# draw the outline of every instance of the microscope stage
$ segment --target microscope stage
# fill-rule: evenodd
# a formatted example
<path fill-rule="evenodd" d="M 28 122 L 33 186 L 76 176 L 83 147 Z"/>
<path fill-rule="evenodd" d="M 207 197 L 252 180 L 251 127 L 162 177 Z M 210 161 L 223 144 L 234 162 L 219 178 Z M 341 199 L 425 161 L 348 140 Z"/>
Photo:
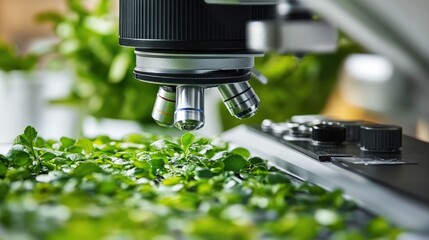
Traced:
<path fill-rule="evenodd" d="M 429 233 L 429 174 L 429 144 L 407 136 L 402 136 L 402 151 L 389 153 L 373 153 L 362 151 L 357 142 L 348 142 L 344 144 L 334 145 L 315 144 L 310 138 L 290 138 L 283 134 L 275 134 L 255 126 L 239 126 L 222 134 L 223 139 L 247 148 L 254 153 L 266 158 L 272 164 L 296 177 L 313 183 L 329 190 L 342 189 L 346 196 L 357 202 L 361 207 L 371 212 L 385 217 L 395 224 L 411 231 Z"/>

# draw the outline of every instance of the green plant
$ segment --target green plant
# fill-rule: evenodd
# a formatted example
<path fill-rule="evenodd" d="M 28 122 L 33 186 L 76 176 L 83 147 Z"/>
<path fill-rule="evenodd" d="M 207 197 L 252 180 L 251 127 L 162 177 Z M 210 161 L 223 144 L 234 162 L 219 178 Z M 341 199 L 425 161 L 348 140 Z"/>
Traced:
<path fill-rule="evenodd" d="M 293 179 L 273 167 L 269 167 L 265 160 L 251 155 L 249 151 L 243 148 L 229 149 L 229 145 L 216 139 L 203 139 L 186 132 L 180 139 L 146 134 L 133 134 L 116 141 L 105 136 L 76 140 L 64 137 L 57 141 L 47 140 L 37 137 L 37 132 L 29 126 L 23 134 L 17 137 L 12 148 L 6 156 L 0 157 L 0 239 L 90 239 L 304 239 L 325 238 L 340 239 L 394 239 L 401 232 L 381 218 L 367 216 L 357 222 L 355 204 L 343 198 L 341 191 L 328 192 L 319 187 Z"/>
<path fill-rule="evenodd" d="M 98 0 L 93 8 L 86 7 L 84 0 L 67 0 L 68 12 L 64 13 L 54 12 L 47 12 L 39 15 L 39 20 L 53 23 L 60 42 L 53 51 L 59 52 L 76 72 L 78 79 L 75 90 L 75 94 L 84 101 L 85 105 L 90 113 L 97 117 L 103 117 L 136 120 L 142 122 L 151 121 L 151 112 L 156 96 L 157 86 L 143 83 L 134 79 L 133 70 L 135 63 L 135 56 L 132 49 L 118 46 L 118 18 L 112 14 L 114 0 Z"/>
<path fill-rule="evenodd" d="M 0 69 L 7 72 L 15 70 L 19 70 L 28 71 L 33 70 L 37 65 L 38 60 L 40 56 L 36 54 L 31 53 L 27 54 L 20 54 L 18 47 L 0 40 Z"/>
<path fill-rule="evenodd" d="M 228 129 L 241 124 L 259 124 L 265 119 L 271 119 L 275 121 L 285 121 L 294 115 L 311 114 L 317 114 L 322 110 L 336 84 L 340 68 L 345 58 L 351 54 L 363 51 L 360 47 L 343 37 L 341 37 L 339 43 L 339 47 L 336 53 L 316 55 L 307 55 L 301 58 L 293 56 L 287 55 L 270 54 L 262 58 L 256 58 L 255 67 L 269 79 L 268 84 L 264 85 L 253 80 L 252 85 L 260 98 L 261 102 L 258 113 L 254 117 L 244 120 L 239 120 L 232 117 L 230 115 L 222 105 L 221 110 L 224 129 Z"/>

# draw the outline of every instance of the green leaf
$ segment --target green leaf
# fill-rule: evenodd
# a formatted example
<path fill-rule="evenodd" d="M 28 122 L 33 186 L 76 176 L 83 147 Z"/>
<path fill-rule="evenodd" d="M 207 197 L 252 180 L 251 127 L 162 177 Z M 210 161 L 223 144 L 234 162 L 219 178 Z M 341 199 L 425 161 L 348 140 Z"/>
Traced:
<path fill-rule="evenodd" d="M 8 168 L 7 167 L 4 163 L 0 161 L 0 178 L 2 178 L 6 176 Z"/>
<path fill-rule="evenodd" d="M 94 14 L 97 15 L 102 15 L 102 16 L 110 13 L 112 6 L 112 2 L 109 0 L 99 0 L 97 5 L 96 6 L 94 10 Z"/>
<path fill-rule="evenodd" d="M 132 59 L 129 57 L 129 53 L 128 49 L 125 49 L 115 56 L 109 70 L 108 78 L 109 82 L 114 83 L 118 83 L 126 79 L 125 77 L 129 68 Z"/>
<path fill-rule="evenodd" d="M 368 226 L 368 231 L 372 237 L 376 238 L 377 237 L 383 236 L 391 230 L 391 226 L 390 225 L 385 219 L 381 218 L 376 218 L 372 220 Z"/>
<path fill-rule="evenodd" d="M 53 159 L 57 157 L 58 156 L 50 152 L 46 152 L 44 153 L 41 155 L 40 155 L 39 159 L 42 161 L 48 161 Z"/>
<path fill-rule="evenodd" d="M 289 184 L 291 182 L 289 178 L 284 174 L 280 173 L 276 173 L 270 172 L 267 176 L 267 182 L 270 184 Z"/>
<path fill-rule="evenodd" d="M 150 164 L 146 161 L 133 161 L 134 166 L 141 169 L 149 169 L 151 168 Z"/>
<path fill-rule="evenodd" d="M 3 163 L 6 167 L 8 165 L 9 161 L 6 156 L 5 156 L 1 154 L 0 155 L 0 163 Z"/>
<path fill-rule="evenodd" d="M 7 196 L 7 192 L 8 194 L 10 184 L 9 184 L 6 182 L 2 180 L 0 180 L 0 202 L 4 200 Z"/>
<path fill-rule="evenodd" d="M 183 148 L 184 152 L 187 152 L 189 148 L 192 144 L 195 138 L 195 137 L 192 133 L 188 132 L 184 134 L 183 134 L 181 138 L 182 150 Z"/>
<path fill-rule="evenodd" d="M 62 148 L 67 148 L 75 144 L 76 141 L 73 139 L 66 137 L 61 137 L 60 140 Z"/>
<path fill-rule="evenodd" d="M 87 9 L 84 6 L 82 1 L 78 0 L 68 0 L 67 3 L 68 6 L 71 11 L 76 14 L 82 17 L 85 16 L 89 14 Z"/>
<path fill-rule="evenodd" d="M 46 147 L 49 141 L 45 141 L 43 138 L 39 137 L 37 137 L 34 143 L 34 147 L 42 148 Z"/>
<path fill-rule="evenodd" d="M 73 174 L 76 177 L 84 177 L 93 173 L 102 171 L 100 167 L 95 163 L 91 161 L 84 161 L 86 162 L 82 162 L 74 169 Z"/>
<path fill-rule="evenodd" d="M 243 156 L 235 154 L 232 154 L 223 161 L 225 165 L 224 170 L 229 171 L 239 172 L 241 170 L 246 166 L 247 162 Z"/>
<path fill-rule="evenodd" d="M 179 176 L 172 176 L 174 177 L 164 179 L 162 182 L 163 184 L 167 186 L 171 186 L 181 183 L 183 180 L 183 178 Z"/>
<path fill-rule="evenodd" d="M 37 132 L 33 127 L 29 126 L 27 126 L 24 131 L 24 133 L 16 137 L 14 141 L 14 145 L 19 145 L 25 148 L 29 154 L 31 154 L 35 159 L 37 156 L 37 154 L 34 150 L 33 145 L 37 136 Z M 24 162 L 20 161 L 21 166 L 26 165 Z M 22 153 L 21 156 L 23 155 Z"/>
<path fill-rule="evenodd" d="M 136 168 L 133 174 L 134 177 L 139 178 L 154 179 L 155 177 L 153 173 L 152 174 L 152 170 L 149 165 L 149 168 Z"/>
<path fill-rule="evenodd" d="M 75 146 L 77 146 L 81 148 L 87 153 L 92 153 L 94 148 L 93 145 L 92 141 L 91 141 L 87 139 L 79 139 L 75 144 Z"/>
<path fill-rule="evenodd" d="M 240 155 L 245 158 L 246 158 L 246 159 L 250 157 L 251 154 L 250 153 L 247 149 L 240 147 L 239 148 L 235 148 L 235 149 L 231 151 L 234 154 Z"/>
<path fill-rule="evenodd" d="M 68 159 L 74 162 L 77 161 L 82 161 L 86 159 L 84 155 L 79 153 L 67 153 L 66 152 L 65 157 Z"/>
<path fill-rule="evenodd" d="M 33 69 L 37 63 L 39 57 L 34 54 L 29 53 L 22 56 L 23 51 L 14 45 L 6 43 L 0 40 L 0 69 L 6 72 L 16 70 L 20 70 L 27 71 Z"/>
<path fill-rule="evenodd" d="M 315 239 L 318 232 L 318 226 L 316 221 L 313 217 L 301 216 L 303 217 L 299 218 L 296 224 L 293 228 L 291 234 L 292 239 Z"/>
<path fill-rule="evenodd" d="M 13 143 L 13 145 L 21 145 L 25 147 L 30 149 L 32 146 L 25 136 L 24 135 L 20 135 L 16 137 Z"/>
<path fill-rule="evenodd" d="M 265 163 L 264 160 L 259 157 L 253 157 L 249 159 L 249 161 L 252 165 L 261 164 Z"/>
<path fill-rule="evenodd" d="M 196 172 L 196 176 L 200 178 L 211 178 L 215 175 L 208 169 L 198 169 Z"/>
<path fill-rule="evenodd" d="M 27 126 L 25 130 L 24 131 L 24 135 L 28 142 L 32 145 L 36 138 L 38 133 L 37 132 L 32 126 Z"/>
<path fill-rule="evenodd" d="M 166 150 L 175 150 L 180 149 L 179 145 L 171 141 L 165 139 L 161 139 L 161 140 L 156 141 L 151 144 L 150 146 L 151 146 L 157 150 L 161 151 Z"/>
<path fill-rule="evenodd" d="M 164 161 L 161 159 L 151 159 L 149 162 L 150 165 L 152 169 L 152 173 L 155 174 L 157 174 L 159 170 L 160 170 L 164 169 L 164 165 L 165 165 Z"/>
<path fill-rule="evenodd" d="M 42 166 L 46 167 L 46 169 L 49 169 L 47 170 L 52 171 L 56 169 L 56 166 L 54 164 L 47 162 L 42 162 L 42 164 L 41 162 Z"/>
<path fill-rule="evenodd" d="M 99 144 L 109 144 L 107 143 L 111 142 L 111 140 L 109 136 L 101 135 L 99 136 L 97 136 L 94 141 L 94 143 Z"/>
<path fill-rule="evenodd" d="M 12 149 L 10 149 L 7 155 L 7 157 L 14 167 L 15 166 L 30 166 L 32 163 L 32 159 L 30 158 L 30 154 L 25 151 L 24 150 L 21 146 L 17 145 L 15 146 L 13 146 Z"/>
<path fill-rule="evenodd" d="M 6 178 L 12 181 L 24 180 L 28 179 L 32 179 L 33 177 L 30 171 L 26 169 L 22 168 L 17 168 L 19 169 L 9 169 L 6 175 Z"/>
<path fill-rule="evenodd" d="M 84 152 L 83 148 L 74 145 L 69 147 L 65 150 L 70 153 L 82 154 L 83 150 Z"/>

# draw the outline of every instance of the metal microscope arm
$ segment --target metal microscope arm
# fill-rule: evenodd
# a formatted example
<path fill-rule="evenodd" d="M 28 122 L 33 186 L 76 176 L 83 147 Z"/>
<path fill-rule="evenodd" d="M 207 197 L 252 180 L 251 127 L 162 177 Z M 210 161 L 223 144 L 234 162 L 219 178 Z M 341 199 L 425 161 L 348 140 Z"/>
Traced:
<path fill-rule="evenodd" d="M 427 12 L 429 8 L 429 1 L 423 0 L 411 0 L 407 1 L 399 0 L 346 0 L 300 0 L 301 3 L 325 19 L 339 28 L 370 51 L 384 56 L 394 63 L 395 67 L 407 75 L 410 80 L 410 86 L 413 93 L 410 112 L 418 116 L 429 117 L 429 109 L 427 106 L 429 91 L 429 50 L 427 46 L 427 40 L 429 37 L 429 28 L 426 26 L 429 21 L 429 16 Z M 204 0 L 208 3 L 215 4 L 280 4 L 286 0 Z"/>

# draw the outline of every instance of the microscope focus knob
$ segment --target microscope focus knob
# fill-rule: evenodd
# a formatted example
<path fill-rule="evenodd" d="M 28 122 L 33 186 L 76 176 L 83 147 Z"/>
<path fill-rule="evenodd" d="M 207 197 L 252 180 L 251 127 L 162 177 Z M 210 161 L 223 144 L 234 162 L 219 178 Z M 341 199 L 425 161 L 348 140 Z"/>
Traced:
<path fill-rule="evenodd" d="M 346 130 L 344 126 L 338 125 L 319 124 L 312 127 L 312 140 L 317 144 L 341 144 L 345 142 L 346 140 Z"/>
<path fill-rule="evenodd" d="M 384 125 L 374 124 L 372 125 L 367 125 L 361 126 L 360 139 L 360 146 L 361 150 L 365 151 L 376 152 L 397 152 L 401 150 L 402 144 L 402 128 L 398 126 L 390 125 Z"/>

